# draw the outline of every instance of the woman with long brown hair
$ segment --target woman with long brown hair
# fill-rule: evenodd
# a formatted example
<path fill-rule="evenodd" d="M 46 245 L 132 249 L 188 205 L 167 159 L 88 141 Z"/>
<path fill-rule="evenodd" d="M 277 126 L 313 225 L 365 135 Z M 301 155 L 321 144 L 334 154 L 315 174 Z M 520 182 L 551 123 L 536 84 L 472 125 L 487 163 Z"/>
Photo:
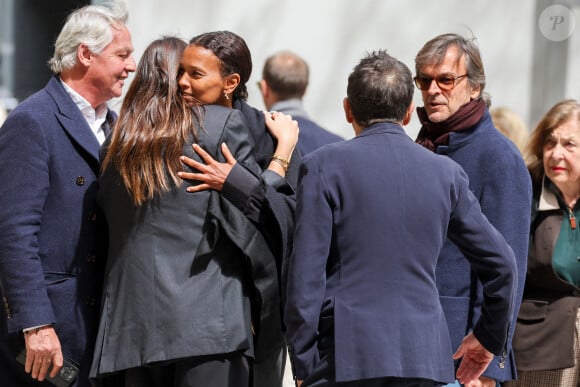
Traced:
<path fill-rule="evenodd" d="M 192 150 L 192 143 L 209 157 L 223 161 L 233 168 L 242 168 L 248 179 L 238 184 L 263 186 L 260 167 L 254 162 L 246 124 L 240 112 L 220 106 L 186 104 L 178 92 L 177 78 L 180 58 L 186 43 L 173 36 L 153 41 L 144 52 L 124 101 L 110 141 L 104 148 L 98 200 L 109 226 L 109 248 L 100 325 L 91 376 L 97 378 L 117 373 L 127 386 L 247 386 L 250 379 L 250 362 L 254 352 L 253 329 L 262 310 L 253 304 L 253 296 L 263 290 L 261 279 L 251 275 L 256 264 L 254 257 L 269 251 L 268 241 L 255 225 L 265 214 L 261 205 L 237 207 L 243 188 L 230 180 L 219 189 L 202 189 L 190 194 L 177 174 L 184 168 L 179 160 L 183 153 L 202 161 Z M 293 144 L 286 144 L 292 149 L 296 144 L 298 127 L 289 116 L 278 114 L 265 118 L 272 130 L 294 131 L 297 135 L 287 137 Z"/>

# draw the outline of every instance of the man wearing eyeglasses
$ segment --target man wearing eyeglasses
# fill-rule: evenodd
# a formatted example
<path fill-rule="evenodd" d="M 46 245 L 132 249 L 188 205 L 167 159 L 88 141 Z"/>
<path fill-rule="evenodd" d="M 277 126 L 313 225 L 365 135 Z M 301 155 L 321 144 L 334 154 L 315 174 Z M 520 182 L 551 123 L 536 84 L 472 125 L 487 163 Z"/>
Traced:
<path fill-rule="evenodd" d="M 468 39 L 456 34 L 445 34 L 436 37 L 426 43 L 416 56 L 416 71 L 415 84 L 421 91 L 424 105 L 416 110 L 422 125 L 416 141 L 436 153 L 446 155 L 461 165 L 469 177 L 471 190 L 479 201 L 483 212 L 489 220 L 501 233 L 514 251 L 517 264 L 518 289 L 509 337 L 502 355 L 496 357 L 479 380 L 467 386 L 496 387 L 500 382 L 516 379 L 516 372 L 511 345 L 517 314 L 521 301 L 526 270 L 531 201 L 531 183 L 525 164 L 520 154 L 510 141 L 494 128 L 489 112 L 490 98 L 484 91 L 486 80 L 479 50 L 473 39 Z M 467 260 L 454 243 L 447 240 L 441 252 L 437 266 L 437 286 L 447 319 L 454 348 L 459 346 L 463 337 L 471 330 L 481 314 L 482 292 L 481 283 L 470 269 Z"/>

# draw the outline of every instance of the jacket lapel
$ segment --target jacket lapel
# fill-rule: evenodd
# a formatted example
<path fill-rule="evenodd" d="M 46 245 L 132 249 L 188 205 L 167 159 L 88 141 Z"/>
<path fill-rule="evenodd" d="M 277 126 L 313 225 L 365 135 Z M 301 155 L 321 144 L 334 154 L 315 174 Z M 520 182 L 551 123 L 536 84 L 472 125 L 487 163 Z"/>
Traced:
<path fill-rule="evenodd" d="M 80 111 L 67 93 L 62 85 L 56 75 L 49 82 L 46 88 L 47 92 L 55 101 L 59 110 L 56 114 L 56 118 L 60 123 L 71 139 L 87 152 L 98 164 L 99 158 L 98 153 L 100 145 L 94 134 Z"/>

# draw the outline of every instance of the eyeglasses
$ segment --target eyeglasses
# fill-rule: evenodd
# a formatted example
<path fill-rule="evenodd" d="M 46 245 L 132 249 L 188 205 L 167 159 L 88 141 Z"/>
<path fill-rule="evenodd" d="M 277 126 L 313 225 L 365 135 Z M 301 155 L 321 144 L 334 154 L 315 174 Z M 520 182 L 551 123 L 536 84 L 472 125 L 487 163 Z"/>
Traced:
<path fill-rule="evenodd" d="M 428 90 L 430 87 L 433 80 L 435 81 L 437 85 L 441 90 L 448 91 L 453 89 L 456 85 L 459 80 L 467 76 L 467 73 L 456 77 L 448 74 L 444 74 L 433 78 L 422 75 L 414 76 L 414 81 L 417 88 L 421 90 Z"/>

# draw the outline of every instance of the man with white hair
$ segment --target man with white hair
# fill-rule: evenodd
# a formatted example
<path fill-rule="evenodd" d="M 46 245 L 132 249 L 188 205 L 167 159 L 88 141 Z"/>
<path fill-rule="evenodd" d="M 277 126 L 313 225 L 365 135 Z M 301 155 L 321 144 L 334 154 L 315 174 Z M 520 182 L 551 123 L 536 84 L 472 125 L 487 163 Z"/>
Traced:
<path fill-rule="evenodd" d="M 128 14 L 124 3 L 85 6 L 71 13 L 56 41 L 54 54 L 49 63 L 54 74 L 45 87 L 24 101 L 11 112 L 0 130 L 0 178 L 3 182 L 0 192 L 0 289 L 3 306 L 0 311 L 0 374 L 6 386 L 40 386 L 45 379 L 55 378 L 74 386 L 89 386 L 88 376 L 97 328 L 106 243 L 96 203 L 97 181 L 99 173 L 99 150 L 116 116 L 105 104 L 112 98 L 121 96 L 125 80 L 135 68 L 131 36 L 126 26 Z M 24 365 L 18 364 L 16 358 L 19 352 Z M 78 363 L 78 370 L 68 365 Z"/>

